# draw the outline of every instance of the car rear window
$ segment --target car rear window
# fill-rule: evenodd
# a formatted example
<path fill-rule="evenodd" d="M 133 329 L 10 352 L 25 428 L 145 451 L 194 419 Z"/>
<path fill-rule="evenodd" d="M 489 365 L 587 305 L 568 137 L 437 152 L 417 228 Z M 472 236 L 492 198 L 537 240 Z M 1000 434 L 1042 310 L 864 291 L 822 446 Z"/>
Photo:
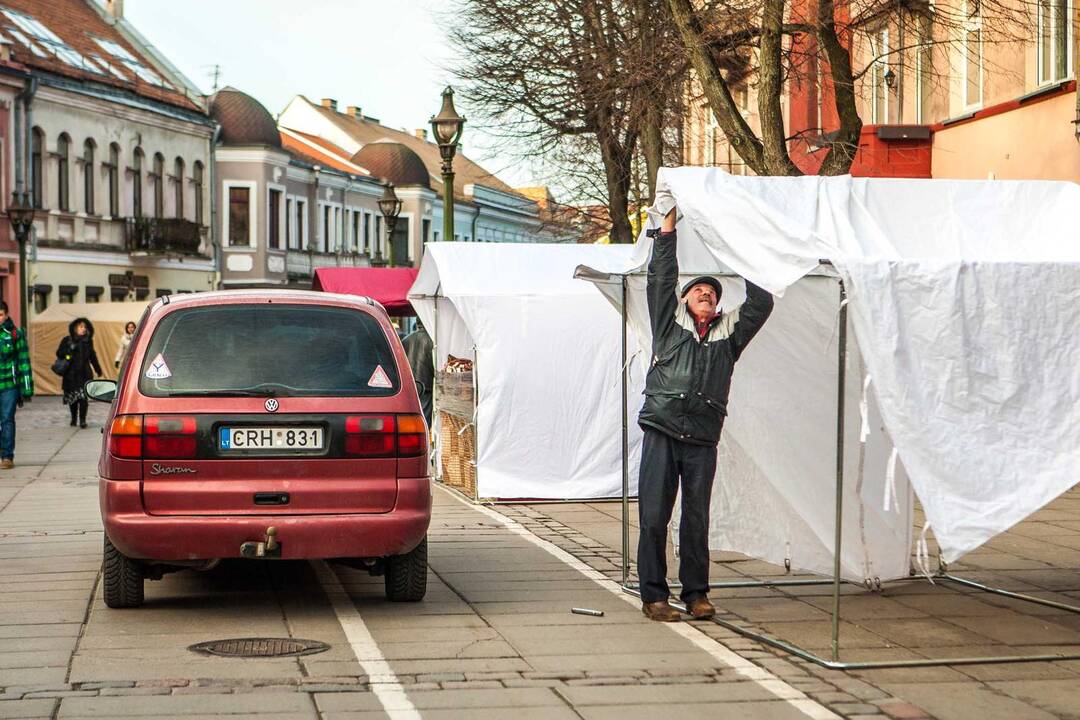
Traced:
<path fill-rule="evenodd" d="M 392 351 L 377 319 L 364 312 L 345 308 L 265 303 L 210 306 L 178 310 L 163 318 L 155 329 L 140 369 L 140 392 L 150 397 L 193 396 L 386 396 L 395 394 L 400 387 L 399 376 Z"/>

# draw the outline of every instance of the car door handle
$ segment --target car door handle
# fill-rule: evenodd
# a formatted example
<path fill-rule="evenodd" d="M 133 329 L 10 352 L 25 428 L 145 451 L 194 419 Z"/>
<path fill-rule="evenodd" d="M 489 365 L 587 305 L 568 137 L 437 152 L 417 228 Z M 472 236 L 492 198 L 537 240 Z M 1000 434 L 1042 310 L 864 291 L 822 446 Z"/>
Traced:
<path fill-rule="evenodd" d="M 254 504 L 259 505 L 288 505 L 290 500 L 289 493 L 268 492 L 254 493 Z"/>

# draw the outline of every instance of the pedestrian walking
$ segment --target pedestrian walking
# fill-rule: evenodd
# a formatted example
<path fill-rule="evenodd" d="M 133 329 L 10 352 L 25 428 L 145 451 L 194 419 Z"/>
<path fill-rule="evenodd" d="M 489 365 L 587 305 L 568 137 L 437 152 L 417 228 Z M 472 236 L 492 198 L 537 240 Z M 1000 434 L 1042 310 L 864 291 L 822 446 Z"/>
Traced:
<path fill-rule="evenodd" d="M 0 301 L 0 469 L 11 469 L 14 465 L 14 458 L 16 425 L 15 416 L 17 408 L 32 397 L 34 389 L 33 378 L 25 329 L 16 327 L 9 315 L 7 303 Z"/>
<path fill-rule="evenodd" d="M 88 401 L 84 388 L 85 383 L 96 375 L 101 376 L 103 372 L 99 363 L 93 343 L 94 327 L 88 319 L 80 317 L 69 323 L 69 334 L 61 340 L 56 353 L 58 361 L 67 360 L 67 365 L 62 375 L 63 403 L 69 406 L 71 417 L 71 426 L 78 424 L 82 429 L 87 427 L 86 418 L 88 406 Z"/>
<path fill-rule="evenodd" d="M 708 599 L 709 554 L 708 539 L 710 500 L 717 459 L 717 447 L 724 420 L 734 364 L 773 310 L 773 296 L 749 281 L 745 281 L 747 299 L 741 306 L 727 313 L 717 312 L 722 289 L 719 279 L 707 276 L 695 278 L 678 291 L 679 272 L 676 250 L 676 209 L 669 210 L 655 239 L 648 270 L 647 299 L 653 335 L 651 366 L 646 379 L 645 402 L 638 419 L 644 433 L 639 482 L 639 524 L 638 569 L 643 613 L 652 620 L 669 622 L 681 620 L 680 613 L 669 604 L 666 553 L 668 528 L 677 492 L 681 486 L 682 510 L 679 536 L 681 597 L 693 619 L 711 618 L 716 611 Z"/>
<path fill-rule="evenodd" d="M 118 370 L 133 339 L 137 326 L 135 322 L 129 321 L 125 326 L 124 333 L 120 340 L 120 344 L 114 359 L 114 367 Z"/>
<path fill-rule="evenodd" d="M 429 428 L 431 427 L 434 377 L 433 341 L 421 322 L 418 320 L 416 330 L 407 336 L 402 343 L 415 380 L 418 384 L 418 392 L 424 416 Z"/>

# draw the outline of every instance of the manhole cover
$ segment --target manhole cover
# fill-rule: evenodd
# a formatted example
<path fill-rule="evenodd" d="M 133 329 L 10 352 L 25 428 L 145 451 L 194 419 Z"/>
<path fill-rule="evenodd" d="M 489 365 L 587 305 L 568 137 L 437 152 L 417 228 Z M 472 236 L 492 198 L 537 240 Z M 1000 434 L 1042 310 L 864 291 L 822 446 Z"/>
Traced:
<path fill-rule="evenodd" d="M 308 655 L 327 651 L 330 646 L 323 642 L 289 638 L 236 638 L 203 642 L 190 646 L 189 650 L 203 654 L 230 657 L 286 657 Z"/>

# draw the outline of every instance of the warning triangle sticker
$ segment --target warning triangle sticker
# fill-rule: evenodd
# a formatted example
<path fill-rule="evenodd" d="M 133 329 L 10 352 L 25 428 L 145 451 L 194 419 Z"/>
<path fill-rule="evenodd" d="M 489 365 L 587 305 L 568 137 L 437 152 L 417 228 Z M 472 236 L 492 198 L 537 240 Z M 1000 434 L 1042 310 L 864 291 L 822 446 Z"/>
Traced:
<path fill-rule="evenodd" d="M 158 353 L 155 358 L 151 361 L 150 365 L 146 371 L 145 376 L 150 379 L 165 379 L 171 377 L 172 373 L 161 353 Z"/>
<path fill-rule="evenodd" d="M 382 367 L 378 365 L 368 382 L 368 387 L 392 388 L 392 384 Z"/>

